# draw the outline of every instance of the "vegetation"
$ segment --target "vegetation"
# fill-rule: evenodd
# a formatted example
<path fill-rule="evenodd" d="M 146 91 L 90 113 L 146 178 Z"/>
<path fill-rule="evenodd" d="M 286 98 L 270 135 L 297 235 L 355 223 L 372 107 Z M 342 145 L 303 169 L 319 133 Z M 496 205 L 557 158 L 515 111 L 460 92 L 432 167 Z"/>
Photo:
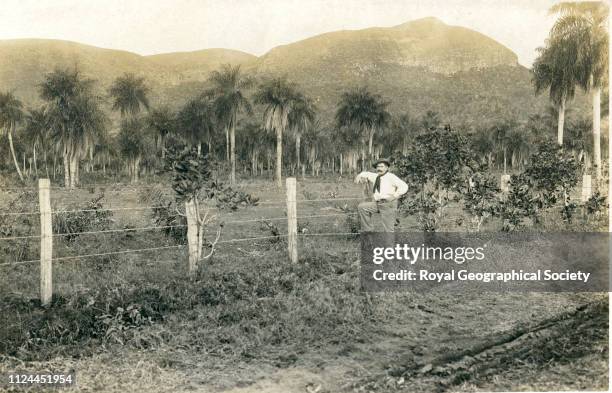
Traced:
<path fill-rule="evenodd" d="M 329 94 L 314 94 L 311 88 L 284 77 L 247 73 L 239 66 L 223 65 L 210 73 L 205 84 L 199 85 L 185 101 L 169 104 L 150 103 L 155 93 L 146 77 L 128 73 L 116 78 L 105 93 L 99 94 L 96 82 L 83 77 L 78 69 L 57 69 L 45 76 L 38 90 L 45 106 L 29 108 L 10 92 L 0 94 L 0 127 L 8 139 L 8 153 L 0 163 L 6 169 L 10 158 L 19 178 L 24 181 L 44 174 L 51 178 L 63 174 L 66 188 L 76 188 L 82 167 L 86 172 L 119 179 L 126 175 L 131 183 L 138 182 L 142 172 L 153 174 L 162 172 L 167 142 L 185 143 L 215 161 L 229 163 L 218 167 L 218 174 L 227 174 L 230 185 L 236 184 L 241 176 L 274 176 L 277 186 L 281 188 L 283 173 L 317 176 L 325 173 L 344 174 L 367 168 L 372 159 L 400 152 L 407 153 L 420 133 L 439 128 L 454 118 L 453 129 L 466 138 L 480 161 L 492 170 L 502 169 L 504 174 L 520 171 L 529 164 L 537 143 L 555 138 L 551 132 L 556 123 L 557 142 L 571 152 L 587 174 L 593 168 L 598 184 L 601 179 L 601 156 L 607 157 L 606 136 L 599 135 L 601 93 L 606 101 L 607 49 L 608 36 L 602 24 L 609 10 L 601 3 L 562 3 L 550 11 L 560 15 L 533 66 L 532 81 L 537 94 L 548 90 L 552 105 L 547 111 L 518 115 L 504 110 L 492 97 L 489 101 L 490 108 L 481 108 L 487 117 L 458 120 L 451 109 L 422 108 L 417 101 L 410 113 L 397 109 L 398 100 L 388 100 L 375 89 L 363 86 L 338 92 L 335 103 L 328 105 Z M 577 87 L 592 93 L 594 113 L 590 117 L 570 107 Z M 459 79 L 468 77 L 465 70 L 448 76 L 448 84 Z M 482 73 L 479 82 L 491 79 Z M 454 84 L 455 91 L 467 88 Z M 509 81 L 517 76 L 508 74 Z"/>
<path fill-rule="evenodd" d="M 559 134 L 558 143 L 562 145 L 563 116 L 567 99 L 573 97 L 575 86 L 580 86 L 583 90 L 592 92 L 592 102 L 593 164 L 597 186 L 601 181 L 602 166 L 601 159 L 601 144 L 600 127 L 601 95 L 602 88 L 607 84 L 609 35 L 606 29 L 609 12 L 609 6 L 604 2 L 562 2 L 551 7 L 551 12 L 560 16 L 552 28 L 546 47 L 541 50 L 540 56 L 534 66 L 536 91 L 549 87 L 552 101 L 559 106 Z"/>
<path fill-rule="evenodd" d="M 0 92 L 0 129 L 9 142 L 0 144 L 0 170 L 18 176 L 21 185 L 38 177 L 64 176 L 65 189 L 55 193 L 53 222 L 56 289 L 51 307 L 45 308 L 27 296 L 38 284 L 38 270 L 16 263 L 1 279 L 0 311 L 8 317 L 0 327 L 0 364 L 33 360 L 60 361 L 107 351 L 118 359 L 131 350 L 146 350 L 147 360 L 158 362 L 150 370 L 220 369 L 224 362 L 269 361 L 273 367 L 286 367 L 317 345 L 335 358 L 360 349 L 365 355 L 385 351 L 384 368 L 392 358 L 386 349 L 393 348 L 402 359 L 385 371 L 385 379 L 371 376 L 372 390 L 400 390 L 409 378 L 444 376 L 442 390 L 467 382 L 471 375 L 463 365 L 447 361 L 472 339 L 460 329 L 500 335 L 500 321 L 514 311 L 512 323 L 521 326 L 528 320 L 576 305 L 591 295 L 559 295 L 557 303 L 540 294 L 521 295 L 519 311 L 515 296 L 470 293 L 458 307 L 454 296 L 421 294 L 373 296 L 360 290 L 359 269 L 354 260 L 359 225 L 355 202 L 332 203 L 350 192 L 360 195 L 344 175 L 370 168 L 373 159 L 392 155 L 394 172 L 409 183 L 409 192 L 401 199 L 399 224 L 427 232 L 450 231 L 600 230 L 605 222 L 608 196 L 601 189 L 580 206 L 575 195 L 581 175 L 601 168 L 600 138 L 600 95 L 605 95 L 608 37 L 601 25 L 608 8 L 565 3 L 552 9 L 561 15 L 533 68 L 532 80 L 537 94 L 548 91 L 551 107 L 517 114 L 507 102 L 528 99 L 509 87 L 521 77 L 521 70 L 504 64 L 515 59 L 505 50 L 497 70 L 456 70 L 444 76 L 424 71 L 421 79 L 408 86 L 400 74 L 406 70 L 386 63 L 378 69 L 394 86 L 383 90 L 379 85 L 351 88 L 343 73 L 370 76 L 371 69 L 332 70 L 325 78 L 339 78 L 346 90 L 331 93 L 301 74 L 250 74 L 249 69 L 224 64 L 206 75 L 201 84 L 190 84 L 185 101 L 154 91 L 161 85 L 151 77 L 125 73 L 104 90 L 77 69 L 58 69 L 44 76 L 37 92 L 43 104 Z M 25 192 L 6 196 L 0 211 L 0 236 L 16 240 L 0 246 L 0 260 L 28 262 L 38 258 L 36 234 L 38 215 L 11 215 L 36 206 L 36 193 Z M 281 199 L 282 177 L 303 174 L 302 193 L 306 200 L 331 199 L 327 207 L 300 204 L 300 214 L 318 216 L 299 223 L 301 264 L 284 264 L 286 241 Z M 78 188 L 89 181 L 147 183 L 138 196 L 151 212 L 129 215 L 134 198 L 120 186 L 116 200 L 129 207 L 112 213 L 103 207 L 104 194 L 96 194 L 93 184 L 86 199 Z M 531 361 L 539 365 L 564 357 L 557 354 L 536 360 L 523 348 L 509 348 L 502 361 L 520 358 L 523 367 Z M 579 109 L 580 88 L 592 94 L 594 114 L 586 116 Z M 192 280 L 185 280 L 184 248 L 187 239 L 198 248 L 189 252 Z M 471 84 L 486 85 L 486 95 L 465 102 Z M 432 93 L 433 106 L 413 95 L 441 84 L 445 87 Z M 421 336 L 431 344 L 414 346 L 407 338 L 429 329 L 436 334 Z M 259 210 L 246 208 L 259 204 L 249 186 L 272 199 Z M 532 338 L 540 350 L 548 343 L 538 335 L 552 326 L 546 321 Z M 509 192 L 501 193 L 498 175 L 511 175 Z M 588 328 L 568 314 L 563 326 Z M 506 90 L 494 91 L 493 75 L 505 80 Z M 485 369 L 474 355 L 474 376 Z M 372 352 L 372 336 L 385 337 Z M 8 190 L 16 182 L 3 177 L 0 181 Z M 221 248 L 225 238 L 242 242 Z M 579 351 L 579 356 L 597 353 L 590 347 Z M 595 329 L 599 336 L 605 323 L 601 317 Z M 375 51 L 379 40 L 362 44 Z M 472 317 L 484 303 L 488 312 Z M 561 341 L 579 339 L 558 333 Z M 64 255 L 78 266 L 62 264 Z M 390 330 L 396 342 L 380 332 Z M 456 306 L 452 316 L 446 312 L 452 304 Z M 328 239 L 326 231 L 341 235 Z M 136 236 L 136 227 L 147 235 Z"/>

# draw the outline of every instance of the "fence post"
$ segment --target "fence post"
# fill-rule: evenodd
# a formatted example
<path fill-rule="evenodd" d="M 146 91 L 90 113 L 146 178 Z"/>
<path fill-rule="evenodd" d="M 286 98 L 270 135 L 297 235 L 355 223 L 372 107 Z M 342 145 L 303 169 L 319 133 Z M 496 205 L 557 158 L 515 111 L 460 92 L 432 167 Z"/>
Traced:
<path fill-rule="evenodd" d="M 292 263 L 298 263 L 297 238 L 297 217 L 296 194 L 296 178 L 286 178 L 286 187 L 288 227 L 288 250 L 290 259 Z"/>
<path fill-rule="evenodd" d="M 586 202 L 592 195 L 592 187 L 591 176 L 587 174 L 584 174 L 582 180 L 581 202 Z"/>
<path fill-rule="evenodd" d="M 40 226 L 40 273 L 41 277 L 40 284 L 41 305 L 47 305 L 51 302 L 52 296 L 52 218 L 50 200 L 50 179 L 39 179 L 39 196 Z"/>
<path fill-rule="evenodd" d="M 188 251 L 189 255 L 188 260 L 188 271 L 190 276 L 194 276 L 197 270 L 197 265 L 200 255 L 198 229 L 197 211 L 195 203 L 193 199 L 191 199 L 185 202 L 185 208 L 187 223 L 187 229 Z"/>

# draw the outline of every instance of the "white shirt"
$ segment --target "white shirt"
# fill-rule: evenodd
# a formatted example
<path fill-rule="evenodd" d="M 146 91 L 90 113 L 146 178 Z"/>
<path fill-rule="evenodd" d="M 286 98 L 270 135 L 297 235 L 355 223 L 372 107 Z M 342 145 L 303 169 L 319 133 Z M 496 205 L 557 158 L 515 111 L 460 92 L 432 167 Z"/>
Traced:
<path fill-rule="evenodd" d="M 396 199 L 408 191 L 408 186 L 405 182 L 395 175 L 393 173 L 387 172 L 380 179 L 380 191 L 375 191 L 372 198 L 376 201 L 383 199 L 387 199 L 391 198 Z M 358 174 L 356 180 L 366 178 L 373 186 L 378 175 L 379 174 L 365 171 Z"/>

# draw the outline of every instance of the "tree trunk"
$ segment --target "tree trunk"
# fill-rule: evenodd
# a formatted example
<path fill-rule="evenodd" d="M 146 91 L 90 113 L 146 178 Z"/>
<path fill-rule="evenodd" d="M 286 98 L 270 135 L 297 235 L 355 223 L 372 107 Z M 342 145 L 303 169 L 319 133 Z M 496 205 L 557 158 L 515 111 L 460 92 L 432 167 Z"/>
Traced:
<path fill-rule="evenodd" d="M 37 178 L 38 178 L 37 158 L 36 153 L 36 146 L 34 143 L 33 148 L 33 157 L 35 173 Z"/>
<path fill-rule="evenodd" d="M 81 185 L 80 184 L 80 160 L 78 156 L 76 157 L 75 158 L 75 168 L 73 176 L 74 178 L 74 182 L 75 186 Z"/>
<path fill-rule="evenodd" d="M 503 165 L 504 175 L 508 174 L 507 173 L 507 161 L 506 154 L 507 150 L 505 146 L 503 149 Z"/>
<path fill-rule="evenodd" d="M 13 143 L 12 134 L 12 130 L 9 129 L 8 132 L 9 145 L 15 166 L 16 169 L 19 177 L 22 182 L 24 180 L 17 161 Z"/>
<path fill-rule="evenodd" d="M 70 164 L 69 155 L 67 149 L 64 149 L 63 159 L 64 171 L 64 187 L 68 189 L 70 186 Z"/>
<path fill-rule="evenodd" d="M 364 171 L 366 167 L 365 162 L 366 160 L 365 155 L 365 151 L 363 148 L 361 151 L 361 170 Z"/>
<path fill-rule="evenodd" d="M 300 168 L 301 166 L 301 158 L 300 151 L 301 139 L 301 135 L 298 133 L 296 136 L 296 152 L 297 164 L 297 168 Z"/>
<path fill-rule="evenodd" d="M 235 144 L 235 114 L 234 114 L 229 128 L 230 134 L 230 153 L 231 165 L 230 182 L 231 186 L 236 184 L 236 167 Z"/>
<path fill-rule="evenodd" d="M 557 141 L 558 145 L 562 146 L 563 144 L 564 123 L 565 121 L 565 108 L 566 104 L 565 102 L 565 98 L 562 98 L 561 102 L 558 109 L 558 120 Z"/>
<path fill-rule="evenodd" d="M 197 155 L 200 156 L 201 154 L 202 143 L 200 141 L 197 146 Z"/>
<path fill-rule="evenodd" d="M 165 137 L 162 133 L 162 135 L 160 135 L 160 140 L 161 154 L 161 158 L 164 159 L 165 159 Z"/>
<path fill-rule="evenodd" d="M 227 127 L 225 128 L 226 144 L 226 161 L 229 161 L 230 159 L 230 154 L 229 137 L 229 131 Z"/>
<path fill-rule="evenodd" d="M 277 130 L 276 135 L 276 141 L 277 139 L 276 148 L 276 181 L 278 189 L 282 189 L 282 130 Z"/>
<path fill-rule="evenodd" d="M 344 175 L 343 174 L 343 155 L 344 154 L 340 153 L 340 160 L 339 164 L 340 164 L 339 168 L 340 176 Z"/>
<path fill-rule="evenodd" d="M 134 172 L 133 174 L 134 178 L 133 182 L 136 183 L 139 181 L 140 169 L 140 165 L 141 157 L 139 156 L 140 157 L 136 157 L 134 163 Z"/>
<path fill-rule="evenodd" d="M 76 173 L 77 169 L 78 161 L 74 154 L 70 157 L 69 163 L 70 169 L 69 184 L 70 189 L 74 189 L 76 185 Z"/>
<path fill-rule="evenodd" d="M 593 162 L 596 182 L 595 183 L 596 190 L 598 190 L 600 185 L 602 172 L 601 163 L 600 124 L 600 110 L 601 90 L 601 86 L 592 86 L 593 94 L 592 104 L 593 114 L 592 122 L 593 140 Z"/>
<path fill-rule="evenodd" d="M 48 162 L 47 157 L 47 153 L 46 149 L 43 149 L 43 158 L 45 165 L 45 167 L 46 177 L 49 178 Z"/>
<path fill-rule="evenodd" d="M 373 148 L 372 150 L 374 133 L 374 129 L 373 126 L 370 132 L 368 144 L 368 159 L 370 162 L 368 163 L 368 167 L 371 163 L 372 155 Z M 365 167 L 365 162 L 364 165 Z"/>

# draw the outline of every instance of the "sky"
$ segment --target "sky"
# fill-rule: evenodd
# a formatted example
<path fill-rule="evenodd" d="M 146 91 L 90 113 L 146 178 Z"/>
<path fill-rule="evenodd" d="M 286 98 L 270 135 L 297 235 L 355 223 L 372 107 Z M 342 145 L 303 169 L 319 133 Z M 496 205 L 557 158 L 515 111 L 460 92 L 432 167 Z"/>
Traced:
<path fill-rule="evenodd" d="M 423 17 L 434 16 L 448 24 L 466 27 L 485 34 L 506 46 L 516 53 L 522 65 L 530 67 L 536 56 L 536 48 L 542 46 L 554 21 L 548 10 L 555 1 L 542 0 L 272 0 L 20 0 L 0 0 L 0 40 L 20 38 L 44 38 L 68 40 L 105 48 L 120 49 L 144 55 L 211 48 L 224 48 L 240 50 L 260 56 L 275 46 L 285 44 L 330 31 L 392 26 Z"/>

